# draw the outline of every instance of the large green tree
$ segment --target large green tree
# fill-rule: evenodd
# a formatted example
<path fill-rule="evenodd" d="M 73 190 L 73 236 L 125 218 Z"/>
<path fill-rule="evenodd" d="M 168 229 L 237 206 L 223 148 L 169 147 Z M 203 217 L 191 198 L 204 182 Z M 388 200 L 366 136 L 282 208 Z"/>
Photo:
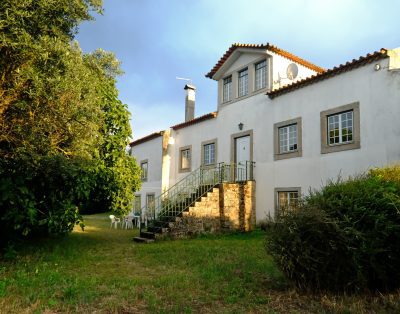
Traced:
<path fill-rule="evenodd" d="M 0 5 L 0 229 L 4 234 L 63 233 L 70 231 L 80 220 L 79 207 L 93 207 L 93 201 L 101 191 L 102 207 L 122 213 L 129 211 L 133 196 L 133 190 L 139 186 L 138 168 L 134 160 L 124 153 L 130 133 L 129 116 L 126 106 L 119 101 L 115 77 L 121 73 L 118 62 L 112 54 L 100 50 L 88 55 L 83 54 L 77 43 L 72 41 L 80 22 L 91 19 L 91 11 L 101 12 L 101 0 L 2 0 Z"/>

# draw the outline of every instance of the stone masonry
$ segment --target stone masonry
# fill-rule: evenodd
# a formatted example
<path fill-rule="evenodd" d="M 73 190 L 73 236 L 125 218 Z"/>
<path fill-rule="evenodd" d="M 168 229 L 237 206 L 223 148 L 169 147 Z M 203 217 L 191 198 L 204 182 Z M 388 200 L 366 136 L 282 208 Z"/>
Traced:
<path fill-rule="evenodd" d="M 214 233 L 236 231 L 241 231 L 243 232 L 252 231 L 255 225 L 255 191 L 256 183 L 253 181 L 247 181 L 242 183 L 222 183 L 204 196 L 185 212 L 182 217 L 177 218 L 175 222 L 170 223 L 168 235 L 174 238 L 184 237 L 204 233 Z"/>

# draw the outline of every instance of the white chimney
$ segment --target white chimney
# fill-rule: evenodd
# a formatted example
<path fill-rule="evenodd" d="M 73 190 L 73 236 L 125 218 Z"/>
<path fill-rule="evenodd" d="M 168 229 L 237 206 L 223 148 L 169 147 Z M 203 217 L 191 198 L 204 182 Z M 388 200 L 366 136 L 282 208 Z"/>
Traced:
<path fill-rule="evenodd" d="M 185 122 L 190 120 L 194 119 L 195 109 L 195 95 L 196 87 L 192 85 L 188 84 L 186 84 L 184 88 L 185 91 L 186 89 L 185 106 Z"/>

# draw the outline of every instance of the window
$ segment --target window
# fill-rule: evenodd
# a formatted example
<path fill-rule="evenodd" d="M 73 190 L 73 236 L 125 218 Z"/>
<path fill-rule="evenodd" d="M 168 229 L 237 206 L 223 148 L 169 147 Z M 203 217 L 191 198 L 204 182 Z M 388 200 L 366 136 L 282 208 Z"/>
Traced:
<path fill-rule="evenodd" d="M 266 87 L 266 64 L 267 66 L 266 60 L 264 60 L 256 64 L 255 65 L 255 90 L 258 90 Z"/>
<path fill-rule="evenodd" d="M 246 68 L 238 73 L 238 96 L 240 97 L 244 96 L 248 94 L 248 69 Z"/>
<path fill-rule="evenodd" d="M 291 125 L 279 128 L 279 152 L 282 153 L 291 152 L 297 150 L 297 124 L 292 124 L 294 125 Z"/>
<path fill-rule="evenodd" d="M 137 214 L 141 212 L 141 195 L 135 195 L 134 206 L 134 213 Z"/>
<path fill-rule="evenodd" d="M 140 165 L 141 171 L 141 180 L 143 181 L 147 181 L 148 177 L 148 162 L 146 159 L 145 161 L 141 161 Z"/>
<path fill-rule="evenodd" d="M 290 158 L 295 157 L 302 157 L 302 121 L 301 117 L 277 123 L 274 124 L 274 159 L 277 160 Z"/>
<path fill-rule="evenodd" d="M 231 100 L 232 95 L 232 76 L 230 76 L 223 79 L 223 102 L 226 102 Z"/>
<path fill-rule="evenodd" d="M 155 209 L 155 195 L 152 193 L 146 195 L 146 205 L 147 215 L 151 217 L 153 217 Z"/>
<path fill-rule="evenodd" d="M 329 145 L 348 143 L 352 141 L 353 137 L 353 111 L 349 111 L 347 112 L 341 113 L 329 116 L 328 117 L 328 139 Z"/>
<path fill-rule="evenodd" d="M 184 172 L 191 171 L 191 146 L 186 146 L 181 148 L 180 147 L 179 172 Z"/>
<path fill-rule="evenodd" d="M 359 103 L 357 102 L 321 112 L 321 153 L 327 153 L 360 148 L 360 124 Z"/>
<path fill-rule="evenodd" d="M 202 164 L 205 165 L 212 165 L 216 163 L 216 140 L 217 139 L 205 142 L 202 143 Z"/>
<path fill-rule="evenodd" d="M 298 208 L 299 201 L 300 197 L 300 188 L 276 188 L 275 191 L 276 208 L 278 213 L 284 213 L 295 209 Z"/>

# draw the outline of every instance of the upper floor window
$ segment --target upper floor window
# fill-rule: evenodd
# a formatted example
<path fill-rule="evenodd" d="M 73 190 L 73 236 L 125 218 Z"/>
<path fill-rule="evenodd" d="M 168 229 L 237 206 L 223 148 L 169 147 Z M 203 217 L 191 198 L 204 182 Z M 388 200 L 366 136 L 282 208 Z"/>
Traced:
<path fill-rule="evenodd" d="M 297 124 L 294 124 L 290 125 L 279 128 L 279 153 L 283 153 L 290 152 L 297 150 Z"/>
<path fill-rule="evenodd" d="M 180 158 L 179 163 L 180 161 L 179 167 L 179 171 L 182 172 L 190 171 L 191 169 L 191 146 L 186 146 L 181 148 L 180 149 Z"/>
<path fill-rule="evenodd" d="M 295 157 L 302 157 L 302 121 L 301 116 L 297 118 L 280 122 L 274 124 L 274 159 L 277 160 L 285 159 Z"/>
<path fill-rule="evenodd" d="M 244 96 L 248 94 L 248 70 L 247 68 L 239 72 L 238 73 L 238 96 L 240 97 Z"/>
<path fill-rule="evenodd" d="M 320 113 L 321 121 L 321 154 L 329 153 L 360 148 L 360 107 L 358 101 L 350 104 L 334 108 Z"/>
<path fill-rule="evenodd" d="M 223 102 L 226 102 L 231 100 L 232 96 L 232 76 L 230 76 L 223 79 Z"/>
<path fill-rule="evenodd" d="M 211 165 L 215 164 L 216 160 L 216 142 L 214 139 L 213 141 L 209 141 L 205 142 L 202 143 L 202 164 L 205 165 Z"/>
<path fill-rule="evenodd" d="M 143 161 L 140 163 L 141 173 L 141 180 L 143 181 L 147 181 L 148 177 L 148 161 L 146 160 L 147 161 Z"/>
<path fill-rule="evenodd" d="M 258 90 L 266 87 L 266 64 L 267 66 L 266 60 L 264 60 L 256 64 L 255 65 L 255 90 Z"/>
<path fill-rule="evenodd" d="M 328 116 L 328 129 L 329 145 L 341 144 L 346 143 L 352 142 L 353 138 L 353 110 L 346 112 Z"/>

